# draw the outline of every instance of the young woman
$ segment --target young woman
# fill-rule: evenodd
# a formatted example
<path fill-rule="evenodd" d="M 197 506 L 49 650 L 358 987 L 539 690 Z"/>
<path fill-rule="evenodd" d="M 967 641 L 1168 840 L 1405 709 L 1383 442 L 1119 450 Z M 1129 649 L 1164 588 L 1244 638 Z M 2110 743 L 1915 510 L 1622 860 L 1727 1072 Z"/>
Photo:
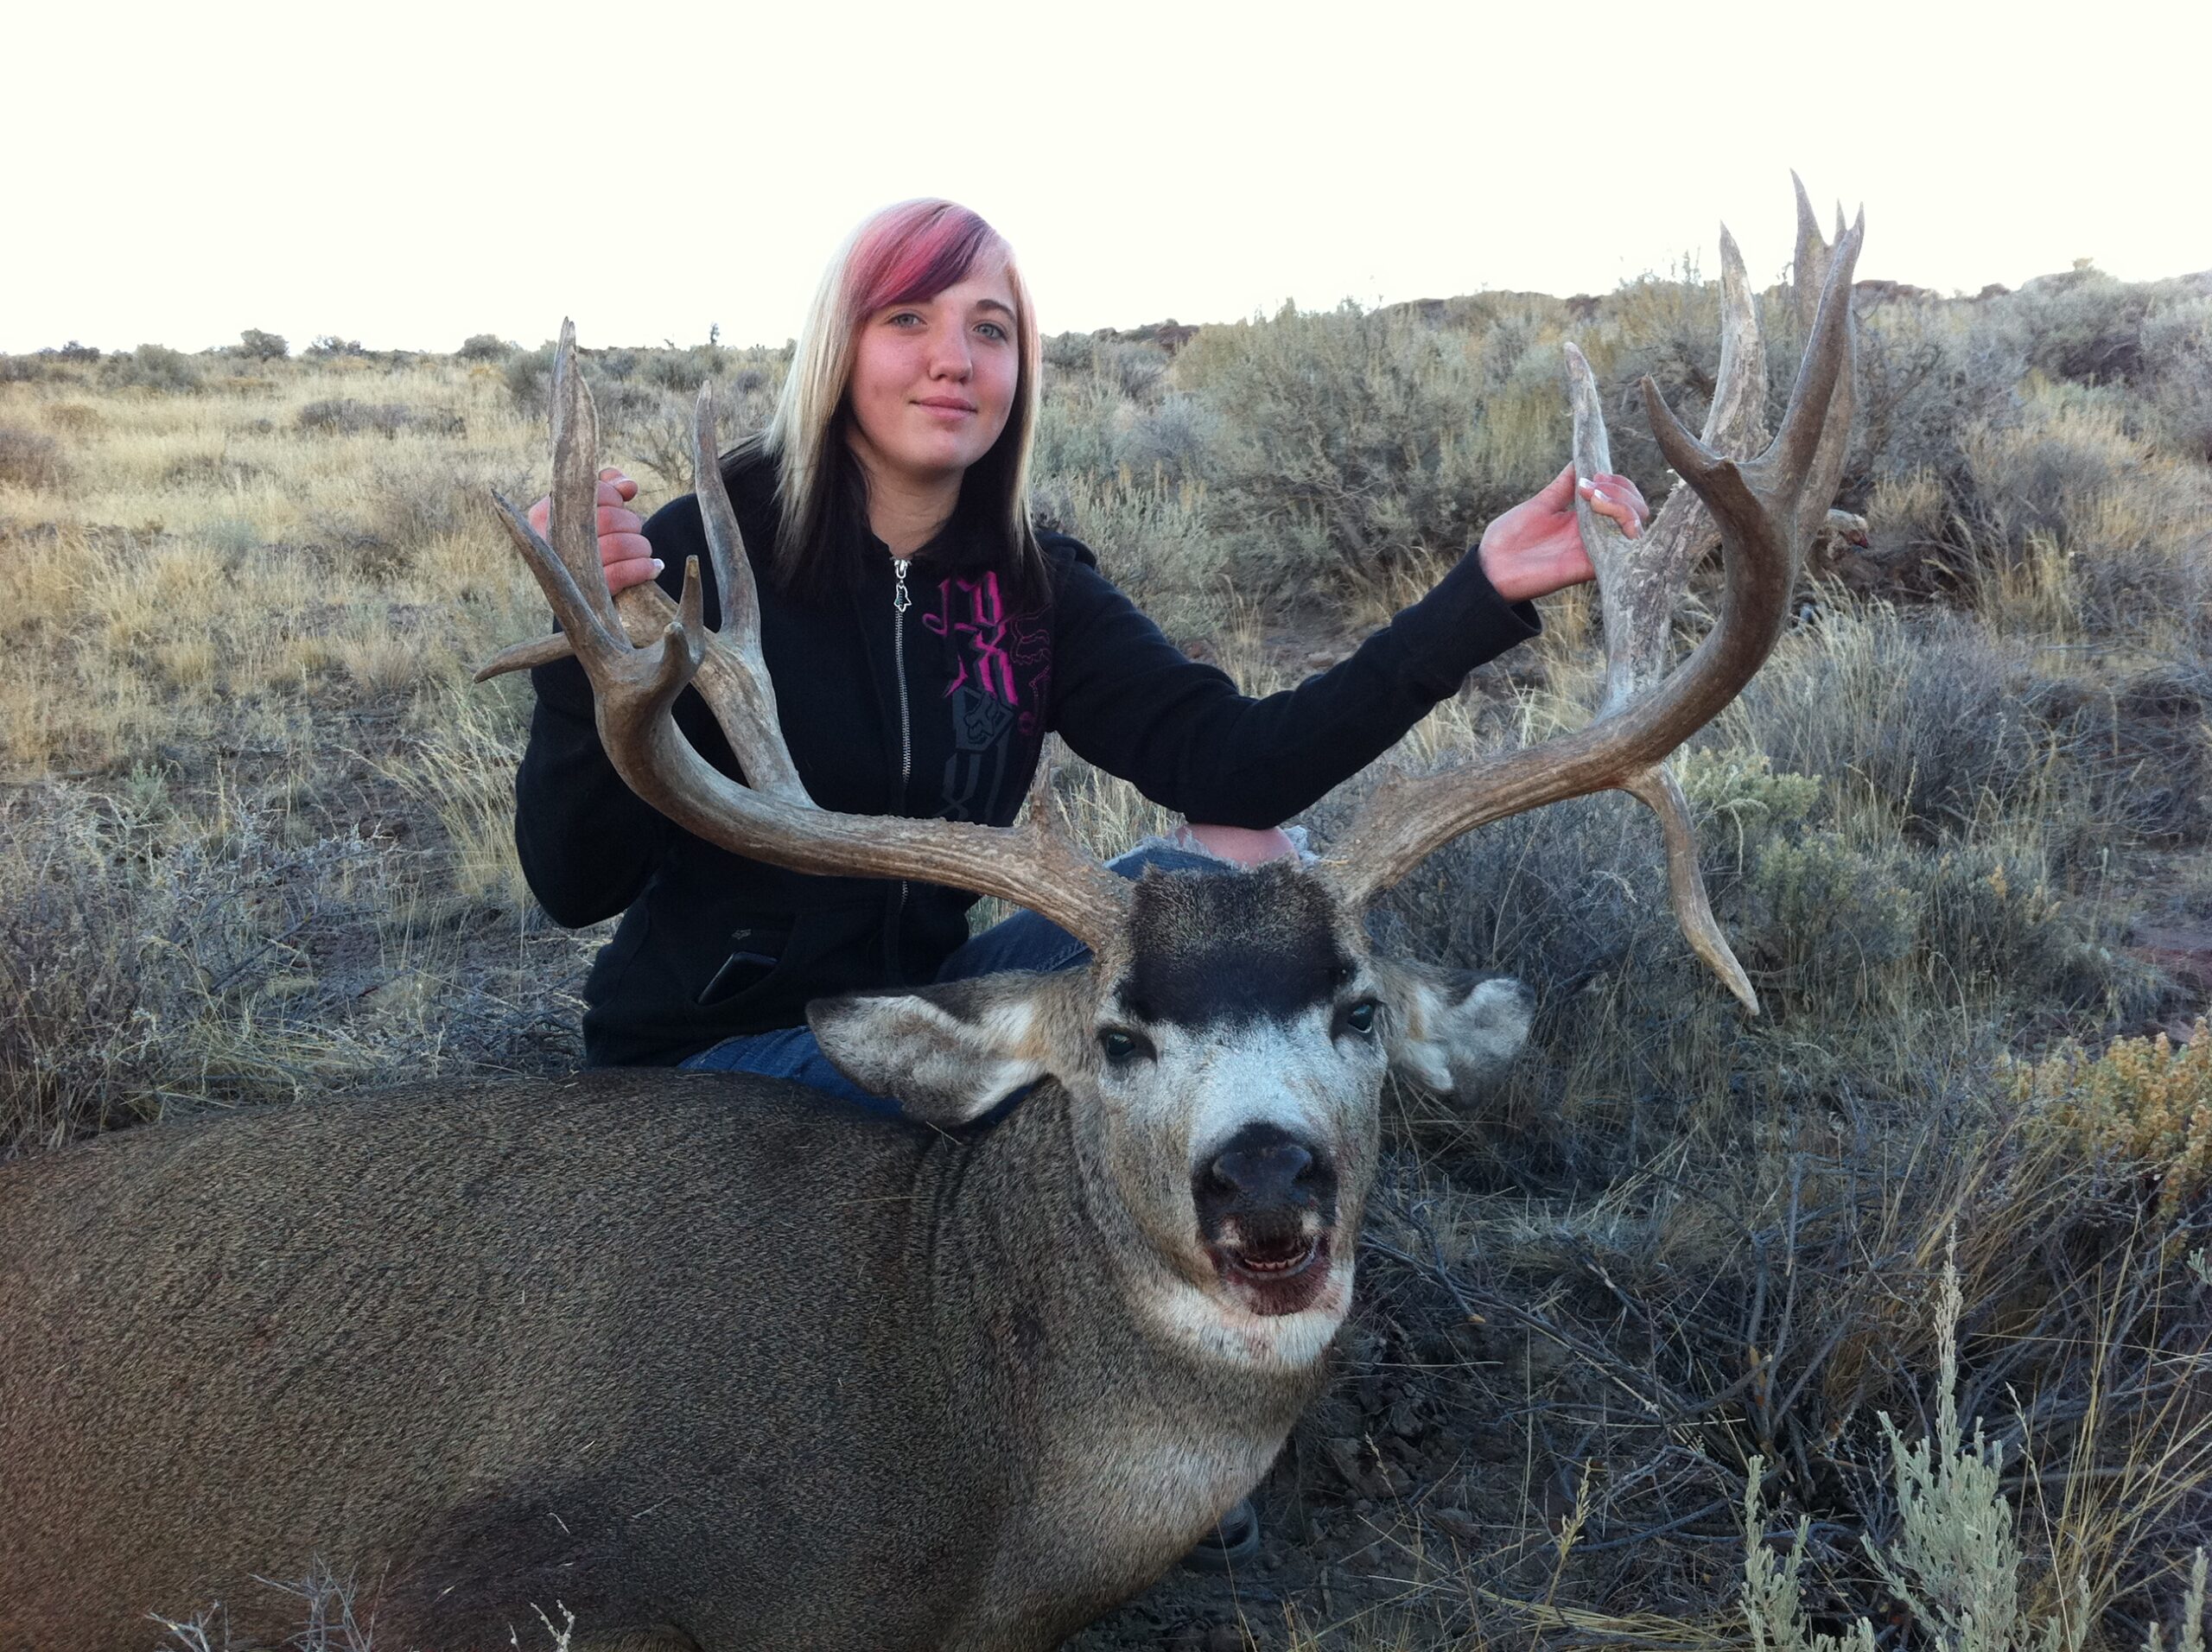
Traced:
<path fill-rule="evenodd" d="M 1116 864 L 1132 877 L 1142 865 L 1259 860 L 1291 850 L 1277 825 L 1377 757 L 1478 665 L 1539 629 L 1529 600 L 1592 576 L 1574 521 L 1575 492 L 1632 535 L 1649 511 L 1626 478 L 1560 475 L 1537 495 L 1499 517 L 1440 584 L 1334 668 L 1267 699 L 1249 699 L 1218 670 L 1187 659 L 1104 578 L 1085 546 L 1033 525 L 1027 476 L 1039 399 L 1039 325 L 1010 248 L 973 212 L 939 200 L 884 208 L 861 226 L 826 271 L 770 428 L 724 457 L 723 467 L 760 590 L 763 644 L 789 746 L 809 793 L 825 809 L 1008 823 L 1021 804 L 1046 734 L 1199 825 Z M 586 982 L 585 1051 L 592 1064 L 683 1064 L 793 1076 L 876 1107 L 822 1058 L 803 1022 L 809 1000 L 844 991 L 1078 962 L 1081 946 L 1040 918 L 1020 917 L 969 942 L 967 893 L 923 885 L 803 875 L 735 857 L 684 833 L 631 794 L 600 748 L 582 670 L 570 659 L 534 671 L 538 705 L 518 779 L 518 842 L 527 878 L 550 914 L 572 927 L 623 914 Z M 696 499 L 686 495 L 643 523 L 628 507 L 636 485 L 611 469 L 599 485 L 600 551 L 612 590 L 657 577 L 674 593 L 689 556 L 708 563 Z M 685 696 L 677 721 L 709 761 L 735 775 L 735 759 L 695 695 Z"/>

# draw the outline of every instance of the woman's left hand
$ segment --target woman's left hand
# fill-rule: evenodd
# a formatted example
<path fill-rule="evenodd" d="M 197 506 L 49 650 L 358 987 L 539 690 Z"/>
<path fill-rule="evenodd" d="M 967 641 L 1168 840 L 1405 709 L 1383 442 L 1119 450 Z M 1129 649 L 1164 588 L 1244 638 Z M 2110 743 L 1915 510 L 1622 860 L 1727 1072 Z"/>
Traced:
<path fill-rule="evenodd" d="M 1483 570 L 1500 595 L 1510 603 L 1541 596 L 1595 577 L 1581 537 L 1573 503 L 1578 492 L 1596 513 L 1613 520 L 1628 538 L 1637 538 L 1651 511 L 1635 484 L 1625 476 L 1605 473 L 1577 483 L 1572 463 L 1535 495 L 1496 518 L 1484 531 L 1478 551 Z"/>

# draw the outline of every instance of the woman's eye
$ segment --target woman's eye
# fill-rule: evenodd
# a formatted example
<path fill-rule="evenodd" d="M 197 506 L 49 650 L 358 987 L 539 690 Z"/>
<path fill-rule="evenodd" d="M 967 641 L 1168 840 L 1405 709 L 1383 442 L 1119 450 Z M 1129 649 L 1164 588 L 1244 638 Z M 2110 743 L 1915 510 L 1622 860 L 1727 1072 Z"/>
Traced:
<path fill-rule="evenodd" d="M 896 327 L 904 327 L 909 325 L 918 326 L 923 325 L 923 318 L 915 312 L 899 312 L 887 318 L 887 324 Z"/>
<path fill-rule="evenodd" d="M 978 330 L 986 336 L 996 341 L 1005 341 L 1009 336 L 1004 327 L 995 322 L 986 322 L 980 324 Z"/>
<path fill-rule="evenodd" d="M 1351 1030 L 1363 1035 L 1371 1035 L 1375 1026 L 1377 1006 L 1374 1001 L 1369 1000 L 1357 1003 L 1345 1011 L 1344 1022 Z"/>

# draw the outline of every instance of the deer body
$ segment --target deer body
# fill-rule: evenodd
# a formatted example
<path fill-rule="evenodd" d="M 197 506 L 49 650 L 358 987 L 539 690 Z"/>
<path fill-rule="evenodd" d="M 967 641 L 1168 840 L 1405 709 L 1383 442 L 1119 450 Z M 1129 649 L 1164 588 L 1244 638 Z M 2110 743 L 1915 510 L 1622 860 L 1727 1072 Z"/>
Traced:
<path fill-rule="evenodd" d="M 0 1172 L 1 1645 L 92 1652 L 147 1644 L 149 1610 L 181 1617 L 219 1598 L 236 1633 L 295 1630 L 297 1607 L 251 1579 L 294 1579 L 323 1562 L 376 1608 L 378 1644 L 490 1648 L 561 1604 L 576 1614 L 581 1642 L 663 1629 L 702 1646 L 1045 1648 L 1160 1573 L 1262 1474 L 1322 1369 L 1311 1327 L 1291 1360 L 1225 1360 L 1192 1347 L 1130 1299 L 1147 1291 L 1086 1207 L 1065 1092 L 1048 1084 L 974 1141 L 861 1116 L 773 1080 L 626 1073 L 458 1092 L 445 1087 L 135 1132 Z"/>

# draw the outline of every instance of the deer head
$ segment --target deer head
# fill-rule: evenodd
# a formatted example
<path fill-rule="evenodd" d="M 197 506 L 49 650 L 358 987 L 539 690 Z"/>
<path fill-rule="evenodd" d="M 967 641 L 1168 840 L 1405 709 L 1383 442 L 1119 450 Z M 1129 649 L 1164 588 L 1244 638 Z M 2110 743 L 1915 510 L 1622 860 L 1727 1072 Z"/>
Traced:
<path fill-rule="evenodd" d="M 1662 451 L 1686 484 L 1637 541 L 1584 515 L 1605 612 L 1610 691 L 1595 721 L 1568 735 L 1426 776 L 1393 775 L 1380 785 L 1333 855 L 1320 864 L 1121 879 L 1077 848 L 1060 818 L 1045 762 L 1017 826 L 841 815 L 815 807 L 797 779 L 758 645 L 758 597 L 719 469 L 713 389 L 702 388 L 695 430 L 696 474 L 723 624 L 708 632 L 696 561 L 677 603 L 652 583 L 608 596 L 594 546 L 595 416 L 564 324 L 554 372 L 555 482 L 549 544 L 502 499 L 502 518 L 559 617 L 564 635 L 506 651 L 479 678 L 575 651 L 591 678 L 605 749 L 632 788 L 689 830 L 731 851 L 805 872 L 926 880 L 1003 898 L 1049 918 L 1090 946 L 1089 968 L 1047 975 L 1012 975 L 818 1001 L 809 1017 L 826 1052 L 857 1082 L 947 1128 L 975 1121 L 1020 1085 L 1049 1081 L 1064 1091 L 1086 1208 L 1161 1288 L 1148 1298 L 1211 1345 L 1274 1359 L 1316 1352 L 1349 1304 L 1351 1234 L 1373 1172 L 1383 1077 L 1392 1068 L 1435 1090 L 1463 1088 L 1509 1059 L 1527 1035 L 1530 1003 L 1522 988 L 1375 956 L 1363 919 L 1370 903 L 1442 844 L 1484 823 L 1604 788 L 1628 790 L 1661 814 L 1676 905 L 1692 944 L 1751 1007 L 1757 1001 L 1706 905 L 1686 804 L 1662 761 L 1739 692 L 1767 656 L 1785 621 L 1804 528 L 1825 512 L 1848 409 L 1850 277 L 1862 229 L 1815 258 L 1801 249 L 1799 282 L 1813 286 L 1807 348 L 1780 430 L 1755 458 L 1734 459 L 1756 430 L 1763 378 L 1755 315 L 1734 244 L 1722 232 L 1726 299 L 1721 375 L 1703 441 L 1688 435 L 1645 379 L 1643 398 Z M 1726 579 L 1719 620 L 1687 661 L 1669 670 L 1670 617 L 1695 552 L 1718 535 Z M 717 718 L 750 784 L 725 778 L 690 747 L 669 714 L 685 688 L 697 688 Z M 1585 474 L 1611 467 L 1589 368 L 1570 345 L 1578 462 Z"/>

